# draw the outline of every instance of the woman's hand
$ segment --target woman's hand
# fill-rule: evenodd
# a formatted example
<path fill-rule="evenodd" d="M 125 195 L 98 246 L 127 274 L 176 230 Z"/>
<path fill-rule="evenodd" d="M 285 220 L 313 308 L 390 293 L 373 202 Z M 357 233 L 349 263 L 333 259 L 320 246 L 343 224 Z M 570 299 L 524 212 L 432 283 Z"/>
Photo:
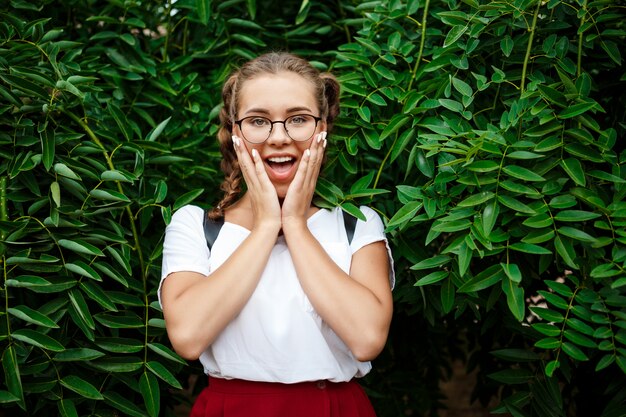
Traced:
<path fill-rule="evenodd" d="M 232 137 L 233 144 L 238 160 L 240 168 L 247 186 L 247 194 L 250 198 L 252 206 L 253 216 L 253 227 L 265 226 L 266 225 L 275 228 L 277 232 L 281 227 L 281 209 L 275 187 L 274 186 L 267 175 L 263 162 L 258 153 L 254 148 L 251 155 L 249 154 L 243 140 L 236 136 Z"/>
<path fill-rule="evenodd" d="M 327 132 L 320 132 L 313 140 L 309 149 L 306 150 L 301 160 L 294 178 L 289 187 L 282 205 L 282 219 L 283 231 L 288 226 L 293 224 L 300 225 L 306 225 L 307 214 L 311 204 L 324 155 L 324 151 L 327 143 L 326 136 Z"/>

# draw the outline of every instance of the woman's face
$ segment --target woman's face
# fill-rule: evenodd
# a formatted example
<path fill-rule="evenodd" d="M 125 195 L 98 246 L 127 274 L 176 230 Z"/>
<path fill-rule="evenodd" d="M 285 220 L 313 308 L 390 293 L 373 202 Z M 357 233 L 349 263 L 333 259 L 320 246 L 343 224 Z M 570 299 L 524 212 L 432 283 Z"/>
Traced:
<path fill-rule="evenodd" d="M 281 72 L 277 74 L 264 74 L 245 81 L 239 93 L 239 105 L 236 116 L 237 120 L 257 116 L 242 122 L 243 132 L 239 125 L 234 123 L 233 134 L 243 139 L 243 143 L 250 154 L 253 148 L 259 153 L 270 181 L 274 184 L 279 198 L 284 198 L 305 150 L 309 148 L 315 136 L 326 129 L 325 121 L 320 121 L 311 130 L 311 134 L 297 137 L 296 131 L 306 118 L 292 118 L 288 123 L 293 136 L 300 139 L 304 137 L 305 141 L 296 141 L 289 136 L 282 122 L 292 116 L 304 115 L 320 117 L 320 112 L 313 85 L 303 77 L 293 72 Z M 250 132 L 265 127 L 269 128 L 268 121 L 273 122 L 280 121 L 273 124 L 269 137 L 263 143 L 253 143 L 248 140 L 254 138 Z M 249 132 L 247 139 L 244 132 Z"/>

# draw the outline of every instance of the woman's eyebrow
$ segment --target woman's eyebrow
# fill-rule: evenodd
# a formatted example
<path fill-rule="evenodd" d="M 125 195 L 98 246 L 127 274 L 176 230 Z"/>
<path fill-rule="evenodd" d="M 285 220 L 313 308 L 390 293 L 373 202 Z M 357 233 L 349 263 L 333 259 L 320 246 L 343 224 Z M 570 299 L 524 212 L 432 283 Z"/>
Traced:
<path fill-rule="evenodd" d="M 313 113 L 313 112 L 309 107 L 303 106 L 298 106 L 296 107 L 292 107 L 285 110 L 286 113 L 293 113 L 305 111 L 306 112 Z M 245 111 L 244 114 L 255 113 L 260 114 L 264 114 L 269 115 L 270 111 L 264 108 L 250 108 Z"/>

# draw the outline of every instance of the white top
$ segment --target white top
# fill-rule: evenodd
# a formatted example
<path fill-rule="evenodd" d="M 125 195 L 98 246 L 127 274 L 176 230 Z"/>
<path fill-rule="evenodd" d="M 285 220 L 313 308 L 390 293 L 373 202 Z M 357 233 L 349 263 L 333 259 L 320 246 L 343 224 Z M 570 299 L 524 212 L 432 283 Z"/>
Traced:
<path fill-rule="evenodd" d="M 206 374 L 222 378 L 233 378 L 256 381 L 290 383 L 319 380 L 344 381 L 367 374 L 371 368 L 370 362 L 358 362 L 344 343 L 315 311 L 301 287 L 284 236 L 279 236 L 255 291 L 241 312 L 200 356 Z M 246 228 L 225 221 L 211 251 L 207 247 L 203 229 L 204 210 L 195 206 L 185 206 L 176 212 L 167 228 L 164 242 L 161 283 L 172 272 L 191 271 L 207 275 L 215 270 L 231 255 L 250 233 Z M 310 231 L 342 270 L 349 272 L 352 254 L 369 243 L 385 241 L 389 254 L 391 288 L 395 282 L 391 252 L 384 234 L 383 224 L 377 213 L 368 207 L 360 207 L 368 221 L 358 220 L 352 242 L 349 246 L 340 207 L 330 210 L 322 209 L 312 215 L 307 222 Z"/>

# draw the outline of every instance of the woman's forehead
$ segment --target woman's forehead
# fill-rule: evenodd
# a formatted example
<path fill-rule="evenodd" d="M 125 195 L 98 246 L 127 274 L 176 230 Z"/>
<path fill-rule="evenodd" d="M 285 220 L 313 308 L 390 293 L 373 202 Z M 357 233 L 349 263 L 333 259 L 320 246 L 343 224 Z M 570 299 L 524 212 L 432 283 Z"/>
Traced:
<path fill-rule="evenodd" d="M 298 74 L 291 72 L 281 72 L 277 74 L 261 74 L 244 82 L 239 92 L 238 109 L 239 113 L 254 110 L 271 112 L 280 111 L 285 112 L 309 109 L 311 111 L 317 111 L 317 99 L 314 86 L 309 80 Z"/>

